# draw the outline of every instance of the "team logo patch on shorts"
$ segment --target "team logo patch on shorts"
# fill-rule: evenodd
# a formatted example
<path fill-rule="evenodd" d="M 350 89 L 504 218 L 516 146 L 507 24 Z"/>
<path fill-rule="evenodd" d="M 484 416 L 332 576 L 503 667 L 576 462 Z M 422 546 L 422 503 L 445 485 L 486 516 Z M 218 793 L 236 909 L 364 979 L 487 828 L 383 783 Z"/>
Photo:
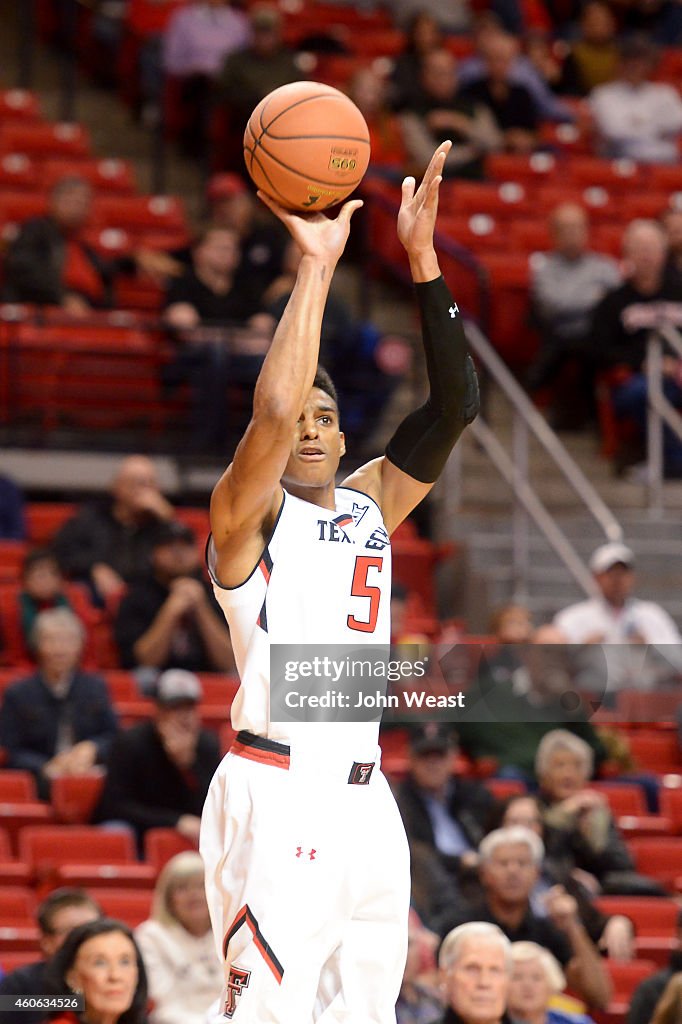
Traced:
<path fill-rule="evenodd" d="M 365 785 L 369 783 L 375 763 L 362 763 L 354 762 L 347 783 L 355 785 Z"/>
<path fill-rule="evenodd" d="M 250 971 L 242 969 L 234 965 L 230 965 L 227 986 L 227 994 L 224 1011 L 224 1016 L 231 1020 L 236 1010 L 238 998 L 240 997 L 244 989 L 248 987 L 251 973 Z"/>

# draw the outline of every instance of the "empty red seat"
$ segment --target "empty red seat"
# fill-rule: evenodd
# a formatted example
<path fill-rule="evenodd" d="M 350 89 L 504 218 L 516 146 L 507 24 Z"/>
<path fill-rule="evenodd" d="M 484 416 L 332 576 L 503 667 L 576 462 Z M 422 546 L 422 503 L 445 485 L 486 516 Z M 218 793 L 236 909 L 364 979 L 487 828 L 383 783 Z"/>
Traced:
<path fill-rule="evenodd" d="M 679 874 L 682 863 L 682 838 L 661 836 L 654 838 L 636 838 L 629 841 L 628 845 L 635 859 L 637 870 L 641 873 L 655 878 L 668 888 L 672 889 Z"/>
<path fill-rule="evenodd" d="M 668 690 L 663 689 L 651 691 L 623 690 L 617 695 L 617 708 L 624 721 L 649 723 L 654 727 L 666 723 L 674 723 L 680 702 L 680 691 L 676 688 Z M 635 737 L 639 736 L 635 744 L 645 751 L 644 756 L 648 756 L 647 751 L 651 734 L 647 731 L 645 740 L 642 745 L 642 733 L 636 733 Z M 656 750 L 660 749 L 666 759 L 671 751 L 669 744 L 665 743 L 659 747 L 658 741 L 654 738 L 654 746 Z"/>
<path fill-rule="evenodd" d="M 653 190 L 660 193 L 667 192 L 673 193 L 682 192 L 682 168 L 679 164 L 671 166 L 663 165 L 652 165 L 648 168 L 647 175 L 647 182 Z"/>
<path fill-rule="evenodd" d="M 553 247 L 548 221 L 546 217 L 540 220 L 533 220 L 523 219 L 511 222 L 507 227 L 507 244 L 510 250 L 519 254 L 550 251 Z"/>
<path fill-rule="evenodd" d="M 36 924 L 25 922 L 21 924 L 7 924 L 0 922 L 0 957 L 4 948 L 13 952 L 22 951 L 30 952 L 37 956 L 40 951 L 40 931 Z"/>
<path fill-rule="evenodd" d="M 129 162 L 114 158 L 82 160 L 76 162 L 59 159 L 46 160 L 42 166 L 43 187 L 49 189 L 61 178 L 75 176 L 85 179 L 100 194 L 113 193 L 127 195 L 133 194 L 136 189 L 134 170 Z"/>
<path fill-rule="evenodd" d="M 27 507 L 26 511 L 28 535 L 32 544 L 43 545 L 50 543 L 61 526 L 75 514 L 77 508 L 74 504 L 66 503 L 46 503 L 30 503 Z"/>
<path fill-rule="evenodd" d="M 50 823 L 54 815 L 50 805 L 41 801 L 32 801 L 25 800 L 18 802 L 0 801 L 0 825 L 9 834 L 13 850 L 19 852 L 20 834 L 22 830 L 34 826 L 44 826 Z M 27 859 L 20 854 L 21 861 Z"/>
<path fill-rule="evenodd" d="M 100 829 L 96 827 L 61 825 L 50 827 L 32 827 L 23 829 L 20 835 L 19 846 L 21 859 L 30 865 L 39 881 L 52 887 L 56 884 L 147 887 L 153 884 L 154 874 L 151 869 L 136 862 L 134 842 L 130 832 Z"/>
<path fill-rule="evenodd" d="M 0 950 L 0 965 L 5 973 L 8 974 L 22 967 L 35 962 L 42 958 L 34 951 L 26 950 L 7 949 L 9 950 Z"/>
<path fill-rule="evenodd" d="M 0 583 L 14 583 L 18 580 L 23 562 L 28 548 L 27 544 L 21 541 L 5 540 L 0 540 Z"/>
<path fill-rule="evenodd" d="M 0 886 L 0 928 L 7 923 L 34 925 L 35 921 L 35 915 L 37 903 L 34 892 L 28 886 Z"/>
<path fill-rule="evenodd" d="M 669 788 L 664 786 L 660 790 L 660 805 L 661 813 L 669 819 L 671 823 L 671 831 L 677 835 L 682 835 L 682 788 Z"/>
<path fill-rule="evenodd" d="M 100 195 L 95 197 L 93 208 L 93 219 L 103 227 L 119 227 L 132 234 L 149 233 L 172 233 L 177 234 L 183 232 L 188 236 L 188 227 L 184 209 L 180 200 L 174 196 L 152 195 L 111 197 Z"/>
<path fill-rule="evenodd" d="M 644 815 L 648 812 L 642 787 L 633 783 L 592 783 L 591 788 L 600 792 L 606 797 L 612 814 L 616 817 L 623 815 Z"/>
<path fill-rule="evenodd" d="M 38 164 L 23 153 L 7 153 L 0 156 L 0 190 L 29 190 L 33 191 L 41 188 L 42 178 Z"/>
<path fill-rule="evenodd" d="M 485 782 L 485 786 L 491 793 L 495 800 L 502 801 L 514 796 L 523 795 L 527 792 L 525 784 L 520 780 L 492 778 L 487 778 Z"/>
<path fill-rule="evenodd" d="M 454 214 L 487 214 L 506 220 L 520 216 L 533 215 L 533 204 L 528 195 L 525 187 L 517 182 L 487 183 L 456 181 L 445 181 L 441 187 L 442 212 Z"/>
<path fill-rule="evenodd" d="M 535 213 L 536 217 L 544 211 L 549 214 L 553 209 L 565 202 L 576 203 L 585 207 L 593 224 L 605 221 L 616 222 L 623 218 L 622 205 L 625 200 L 619 195 L 599 185 L 583 186 L 569 184 L 544 184 L 533 194 L 536 201 Z"/>
<path fill-rule="evenodd" d="M 508 245 L 507 223 L 502 224 L 488 214 L 461 215 L 445 214 L 439 220 L 439 230 L 455 242 L 476 252 L 480 250 L 504 250 Z"/>
<path fill-rule="evenodd" d="M 574 156 L 566 162 L 562 170 L 567 180 L 584 189 L 594 186 L 600 186 L 608 190 L 618 193 L 625 193 L 642 186 L 643 175 L 639 166 L 631 160 L 609 160 L 592 157 Z"/>
<path fill-rule="evenodd" d="M 85 128 L 80 123 L 62 122 L 52 123 L 42 122 L 30 123 L 19 122 L 15 123 L 5 123 L 0 126 L 0 151 L 5 152 L 20 152 L 43 159 L 65 157 L 70 159 L 87 158 L 90 154 L 89 136 Z"/>
<path fill-rule="evenodd" d="M 551 179 L 557 172 L 557 160 L 551 153 L 534 153 L 529 156 L 520 154 L 502 153 L 489 154 L 486 158 L 485 165 L 486 177 L 498 182 L 518 182 L 528 187 L 534 187 L 537 183 L 547 179 Z"/>
<path fill-rule="evenodd" d="M 139 924 L 148 919 L 150 915 L 153 897 L 153 892 L 149 890 L 116 888 L 103 888 L 91 887 L 88 891 L 90 896 L 96 901 L 101 908 L 105 916 L 122 921 L 132 928 L 136 928 Z"/>
<path fill-rule="evenodd" d="M 0 91 L 0 122 L 14 121 L 25 122 L 39 121 L 41 117 L 39 100 L 35 93 L 19 88 L 12 88 Z"/>
<path fill-rule="evenodd" d="M 594 1016 L 597 1020 L 606 1024 L 614 1024 L 623 1020 L 629 1007 L 632 996 L 638 985 L 657 970 L 657 964 L 650 960 L 635 960 L 628 962 L 623 962 L 606 959 L 604 963 L 613 985 L 613 995 L 607 1010 Z"/>
<path fill-rule="evenodd" d="M 86 824 L 91 820 L 93 812 L 97 804 L 104 784 L 104 776 L 100 771 L 78 776 L 66 776 L 57 778 L 52 782 L 50 797 L 55 816 L 58 821 L 67 824 Z"/>
<path fill-rule="evenodd" d="M 173 828 L 152 828 L 145 833 L 144 842 L 145 860 L 152 865 L 156 872 L 160 871 L 171 858 L 179 853 L 187 851 L 196 851 L 196 845 Z"/>
<path fill-rule="evenodd" d="M 663 774 L 674 773 L 682 770 L 679 742 L 675 733 L 656 732 L 645 730 L 633 730 L 628 737 L 631 753 L 637 763 L 638 767 Z"/>
<path fill-rule="evenodd" d="M 12 802 L 35 801 L 37 796 L 34 776 L 26 770 L 19 770 L 1 769 L 0 774 L 0 802 L 8 801 Z"/>

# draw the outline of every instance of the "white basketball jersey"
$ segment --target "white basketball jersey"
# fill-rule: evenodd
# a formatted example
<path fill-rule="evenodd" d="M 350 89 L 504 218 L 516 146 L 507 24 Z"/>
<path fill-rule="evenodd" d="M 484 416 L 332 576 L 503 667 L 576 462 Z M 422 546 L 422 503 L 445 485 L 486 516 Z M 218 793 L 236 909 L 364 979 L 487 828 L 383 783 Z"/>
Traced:
<path fill-rule="evenodd" d="M 377 744 L 378 723 L 283 723 L 270 721 L 270 644 L 388 645 L 390 641 L 391 546 L 379 506 L 368 495 L 344 486 L 335 490 L 336 510 L 330 510 L 300 499 L 286 492 L 271 538 L 256 568 L 243 584 L 235 588 L 223 587 L 215 577 L 215 554 L 211 540 L 208 559 L 215 595 L 228 623 L 241 684 L 232 706 L 232 727 L 282 742 L 346 748 L 372 756 Z"/>

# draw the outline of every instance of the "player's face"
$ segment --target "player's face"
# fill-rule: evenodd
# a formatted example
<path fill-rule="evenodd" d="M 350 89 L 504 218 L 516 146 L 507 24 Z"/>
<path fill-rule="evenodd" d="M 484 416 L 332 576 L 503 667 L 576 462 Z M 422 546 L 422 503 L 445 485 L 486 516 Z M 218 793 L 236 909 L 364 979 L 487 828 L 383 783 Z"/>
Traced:
<path fill-rule="evenodd" d="M 445 982 L 450 1005 L 457 1015 L 467 1024 L 491 1024 L 500 1020 L 504 1013 L 509 982 L 504 951 L 498 943 L 487 942 L 480 939 L 464 941 L 456 961 L 445 973 Z"/>
<path fill-rule="evenodd" d="M 481 872 L 484 887 L 498 898 L 510 903 L 522 902 L 527 899 L 537 880 L 538 874 L 530 849 L 525 843 L 507 843 L 496 848 L 488 860 L 482 865 Z"/>
<path fill-rule="evenodd" d="M 345 452 L 345 438 L 339 427 L 339 416 L 337 407 L 332 398 L 319 388 L 312 388 L 295 428 L 291 452 L 282 481 L 309 487 L 323 487 L 334 479 L 341 457 Z"/>

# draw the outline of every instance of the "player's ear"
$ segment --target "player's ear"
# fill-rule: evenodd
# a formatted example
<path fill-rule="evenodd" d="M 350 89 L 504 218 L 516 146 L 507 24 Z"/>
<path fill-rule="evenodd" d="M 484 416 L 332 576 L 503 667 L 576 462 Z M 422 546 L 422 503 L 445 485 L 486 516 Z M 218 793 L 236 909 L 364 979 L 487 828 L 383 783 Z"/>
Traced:
<path fill-rule="evenodd" d="M 340 456 L 346 455 L 345 433 L 342 431 L 339 432 L 340 442 Z"/>

